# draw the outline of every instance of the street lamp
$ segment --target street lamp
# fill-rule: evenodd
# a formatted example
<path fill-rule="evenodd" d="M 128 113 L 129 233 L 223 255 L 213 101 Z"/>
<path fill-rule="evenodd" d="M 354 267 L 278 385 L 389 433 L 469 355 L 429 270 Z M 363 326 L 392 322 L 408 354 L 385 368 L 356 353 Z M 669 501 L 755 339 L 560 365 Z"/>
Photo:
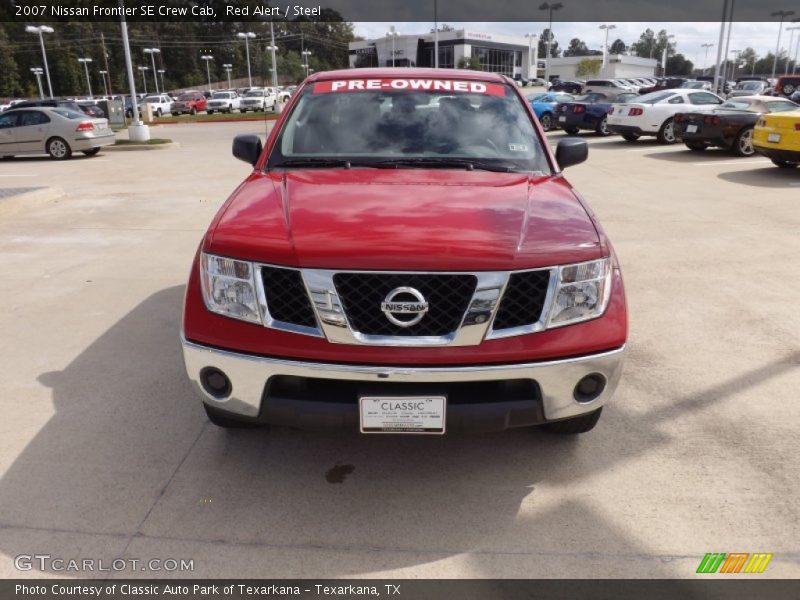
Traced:
<path fill-rule="evenodd" d="M 271 73 L 272 87 L 275 93 L 275 105 L 277 108 L 278 98 L 277 80 L 276 69 L 277 69 L 276 62 L 276 56 L 275 54 L 278 48 L 274 43 L 264 48 L 271 53 L 271 60 L 272 66 L 269 70 Z"/>
<path fill-rule="evenodd" d="M 164 81 L 164 77 L 165 69 L 159 69 L 158 72 L 159 73 L 161 77 L 162 91 L 164 93 L 166 93 L 166 87 Z"/>
<path fill-rule="evenodd" d="M 38 34 L 40 42 L 43 58 L 45 72 L 48 85 L 49 97 L 53 99 L 53 94 L 48 65 L 44 42 L 42 33 L 54 33 L 54 28 L 43 25 L 41 26 L 28 26 L 24 29 L 27 33 Z"/>
<path fill-rule="evenodd" d="M 41 80 L 41 76 L 43 73 L 43 69 L 40 67 L 34 67 L 29 70 L 33 72 L 36 77 L 38 89 L 39 89 L 40 98 L 44 98 Z"/>
<path fill-rule="evenodd" d="M 142 74 L 144 93 L 146 96 L 147 94 L 146 81 L 145 72 L 150 68 L 146 66 L 137 66 L 138 69 Z"/>
<path fill-rule="evenodd" d="M 789 74 L 789 67 L 791 60 L 791 51 L 793 40 L 795 30 L 800 30 L 800 26 L 795 26 L 791 27 L 787 27 L 785 31 L 791 31 L 789 44 L 788 45 L 786 65 L 786 73 Z"/>
<path fill-rule="evenodd" d="M 392 25 L 386 35 L 392 38 L 392 66 L 394 69 L 395 65 L 396 43 L 396 39 L 399 34 Z"/>
<path fill-rule="evenodd" d="M 231 80 L 231 76 L 232 64 L 227 63 L 222 65 L 224 70 L 226 71 L 228 82 L 228 89 L 232 89 Z"/>
<path fill-rule="evenodd" d="M 208 87 L 209 91 L 211 90 L 210 67 L 210 63 L 213 59 L 213 55 L 202 55 L 201 58 L 202 60 L 206 61 L 207 74 L 208 82 Z"/>
<path fill-rule="evenodd" d="M 700 45 L 705 49 L 705 56 L 704 61 L 703 72 L 705 75 L 705 72 L 707 68 L 707 60 L 708 52 L 709 48 L 713 47 L 715 45 L 712 43 L 705 43 Z"/>
<path fill-rule="evenodd" d="M 249 46 L 249 39 L 255 38 L 257 34 L 250 32 L 237 32 L 237 37 L 245 40 L 246 48 L 246 55 L 248 78 L 248 83 L 249 87 L 252 87 L 251 67 L 250 63 Z"/>
<path fill-rule="evenodd" d="M 306 77 L 308 77 L 309 73 L 309 69 L 308 58 L 312 53 L 311 51 L 307 50 L 303 50 L 301 53 L 303 57 L 303 63 L 305 64 L 301 65 L 305 68 L 306 73 Z"/>
<path fill-rule="evenodd" d="M 800 33 L 798 36 L 798 40 L 795 47 L 794 64 L 792 70 L 792 74 L 796 73 L 797 68 L 798 58 L 798 54 L 800 51 Z M 794 19 L 793 22 L 798 22 L 800 19 Z M 789 48 L 790 53 L 792 48 Z"/>
<path fill-rule="evenodd" d="M 604 72 L 607 66 L 608 56 L 608 37 L 609 31 L 616 28 L 616 25 L 603 24 L 598 28 L 605 31 L 605 40 L 603 48 L 603 60 L 602 65 Z"/>
<path fill-rule="evenodd" d="M 544 2 L 539 6 L 539 10 L 545 10 L 549 11 L 549 18 L 548 35 L 546 51 L 545 81 L 550 82 L 550 65 L 551 45 L 553 36 L 552 29 L 552 18 L 553 12 L 563 8 L 563 3 L 554 3 Z"/>
<path fill-rule="evenodd" d="M 529 44 L 528 53 L 528 70 L 527 75 L 529 79 L 535 79 L 538 77 L 538 35 L 533 33 L 528 33 L 524 35 L 528 40 Z M 535 38 L 537 42 L 534 47 L 534 42 Z"/>
<path fill-rule="evenodd" d="M 88 68 L 88 64 L 92 62 L 92 58 L 78 58 L 77 61 L 83 63 L 85 70 L 87 84 L 89 95 L 88 93 L 90 99 L 93 97 L 91 87 Z"/>
<path fill-rule="evenodd" d="M 100 73 L 103 81 L 105 94 L 107 96 L 109 95 L 107 82 L 106 79 L 107 71 L 105 70 L 99 70 L 99 75 Z"/>
<path fill-rule="evenodd" d="M 771 13 L 770 17 L 780 17 L 779 31 L 777 39 L 776 50 L 773 62 L 772 75 L 772 79 L 774 79 L 776 74 L 777 64 L 778 55 L 780 47 L 780 41 L 784 19 L 789 16 L 796 14 L 794 11 L 780 10 Z"/>
<path fill-rule="evenodd" d="M 160 54 L 160 49 L 156 48 L 147 48 L 143 50 L 145 54 L 150 54 L 152 62 L 152 68 L 154 73 L 154 77 L 155 89 L 157 95 L 159 93 L 158 82 L 158 77 L 156 69 L 155 60 L 155 54 Z"/>

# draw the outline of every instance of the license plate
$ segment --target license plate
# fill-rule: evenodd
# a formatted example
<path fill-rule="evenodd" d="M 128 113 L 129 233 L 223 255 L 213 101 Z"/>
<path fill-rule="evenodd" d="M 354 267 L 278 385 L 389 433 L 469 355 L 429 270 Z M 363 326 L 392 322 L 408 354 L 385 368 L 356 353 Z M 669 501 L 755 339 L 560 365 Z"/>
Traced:
<path fill-rule="evenodd" d="M 781 138 L 781 135 L 777 133 L 770 133 L 768 136 L 768 142 L 780 142 Z"/>
<path fill-rule="evenodd" d="M 686 130 L 687 133 L 696 133 L 698 129 L 698 126 L 693 124 L 689 124 L 691 125 L 687 125 Z"/>
<path fill-rule="evenodd" d="M 431 397 L 359 397 L 360 413 L 360 432 L 365 433 L 441 434 L 445 431 L 446 398 L 442 396 Z"/>
<path fill-rule="evenodd" d="M 560 122 L 564 122 L 566 121 L 566 117 L 564 116 L 559 116 L 558 121 Z"/>
<path fill-rule="evenodd" d="M 95 125 L 96 129 L 102 130 L 107 128 L 107 124 L 105 123 L 98 123 L 96 124 Z"/>

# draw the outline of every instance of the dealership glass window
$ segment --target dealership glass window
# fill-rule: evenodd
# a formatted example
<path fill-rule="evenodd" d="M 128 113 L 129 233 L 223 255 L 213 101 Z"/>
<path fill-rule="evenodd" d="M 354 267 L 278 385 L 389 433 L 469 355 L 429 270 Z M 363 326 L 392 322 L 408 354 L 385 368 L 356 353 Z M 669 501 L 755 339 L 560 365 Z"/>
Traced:
<path fill-rule="evenodd" d="M 354 68 L 366 68 L 377 67 L 379 66 L 378 61 L 377 51 L 375 47 L 370 47 L 366 48 L 350 51 L 355 54 Z"/>
<path fill-rule="evenodd" d="M 439 68 L 455 68 L 454 53 L 454 46 L 445 46 L 439 45 Z M 423 48 L 421 66 L 426 66 L 431 67 L 435 66 L 434 57 L 434 47 Z"/>
<path fill-rule="evenodd" d="M 473 46 L 472 51 L 472 56 L 478 58 L 481 66 L 481 70 L 491 72 L 504 74 L 510 77 L 513 76 L 515 61 L 515 51 L 488 48 L 477 46 Z"/>

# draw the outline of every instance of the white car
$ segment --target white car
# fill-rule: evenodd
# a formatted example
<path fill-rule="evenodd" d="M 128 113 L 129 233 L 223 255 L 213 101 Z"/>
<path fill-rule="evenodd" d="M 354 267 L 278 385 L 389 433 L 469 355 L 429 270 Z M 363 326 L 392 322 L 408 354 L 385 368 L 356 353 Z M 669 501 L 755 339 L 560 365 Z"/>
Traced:
<path fill-rule="evenodd" d="M 147 96 L 141 101 L 139 110 L 143 112 L 143 105 L 148 104 L 152 106 L 152 112 L 155 117 L 159 117 L 165 114 L 171 114 L 171 105 L 174 101 L 171 97 L 165 94 L 161 94 L 157 95 L 151 95 Z"/>
<path fill-rule="evenodd" d="M 632 86 L 623 83 L 618 80 L 600 79 L 596 79 L 594 80 L 588 80 L 584 86 L 583 93 L 597 92 L 605 94 L 610 97 L 615 96 L 623 92 L 633 92 L 635 91 Z"/>
<path fill-rule="evenodd" d="M 270 110 L 274 108 L 276 100 L 274 93 L 266 89 L 259 88 L 249 90 L 240 101 L 240 112 L 244 113 L 248 111 L 261 111 Z"/>
<path fill-rule="evenodd" d="M 675 114 L 681 112 L 701 112 L 712 109 L 724 102 L 722 98 L 708 91 L 678 88 L 645 94 L 631 102 L 614 105 L 607 117 L 607 128 L 613 133 L 620 134 L 626 140 L 632 142 L 643 136 L 656 136 L 661 144 L 673 144 L 677 139 L 674 129 L 673 119 Z"/>
<path fill-rule="evenodd" d="M 211 97 L 208 101 L 206 110 L 207 114 L 213 114 L 214 112 L 227 113 L 232 113 L 233 110 L 239 110 L 241 99 L 236 91 L 219 91 L 213 93 Z"/>
<path fill-rule="evenodd" d="M 0 157 L 7 160 L 17 155 L 38 154 L 49 154 L 53 159 L 61 160 L 70 158 L 73 152 L 79 151 L 88 156 L 93 156 L 98 153 L 101 147 L 115 143 L 115 135 L 108 125 L 108 119 L 89 118 L 86 114 L 61 107 L 29 107 L 8 110 L 0 115 Z"/>

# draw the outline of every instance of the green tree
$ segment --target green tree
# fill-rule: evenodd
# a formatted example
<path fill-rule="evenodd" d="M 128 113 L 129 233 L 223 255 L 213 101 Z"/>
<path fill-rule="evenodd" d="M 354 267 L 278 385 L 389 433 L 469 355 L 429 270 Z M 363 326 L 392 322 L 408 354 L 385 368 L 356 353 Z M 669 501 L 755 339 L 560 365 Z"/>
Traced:
<path fill-rule="evenodd" d="M 631 45 L 630 49 L 636 56 L 660 60 L 664 49 L 667 48 L 667 56 L 669 57 L 675 53 L 675 44 L 669 41 L 667 30 L 660 30 L 657 35 L 648 27 L 640 36 L 639 40 Z"/>
<path fill-rule="evenodd" d="M 552 36 L 551 41 L 551 46 L 550 57 L 557 57 L 560 55 L 560 51 L 558 43 L 555 39 L 555 37 L 549 29 L 545 28 L 539 38 L 538 47 L 538 57 L 547 57 L 547 42 L 548 36 Z"/>
<path fill-rule="evenodd" d="M 477 57 L 463 57 L 459 59 L 458 66 L 459 69 L 466 69 L 480 71 L 482 68 L 480 61 Z"/>
<path fill-rule="evenodd" d="M 622 54 L 627 51 L 627 47 L 625 43 L 620 39 L 616 39 L 610 46 L 609 52 L 612 54 Z"/>
<path fill-rule="evenodd" d="M 13 49 L 8 35 L 2 25 L 0 25 L 0 96 L 12 97 L 18 95 L 21 86 L 17 63 L 14 58 Z"/>
<path fill-rule="evenodd" d="M 584 42 L 578 38 L 573 38 L 563 54 L 566 57 L 592 56 L 601 55 L 602 51 L 593 50 L 589 49 L 585 42 Z"/>
<path fill-rule="evenodd" d="M 694 69 L 694 64 L 681 54 L 676 54 L 667 58 L 666 67 L 666 73 L 670 76 L 687 76 L 691 75 Z"/>
<path fill-rule="evenodd" d="M 576 77 L 588 77 L 597 76 L 602 68 L 602 59 L 594 59 L 586 58 L 579 62 L 576 67 Z"/>

